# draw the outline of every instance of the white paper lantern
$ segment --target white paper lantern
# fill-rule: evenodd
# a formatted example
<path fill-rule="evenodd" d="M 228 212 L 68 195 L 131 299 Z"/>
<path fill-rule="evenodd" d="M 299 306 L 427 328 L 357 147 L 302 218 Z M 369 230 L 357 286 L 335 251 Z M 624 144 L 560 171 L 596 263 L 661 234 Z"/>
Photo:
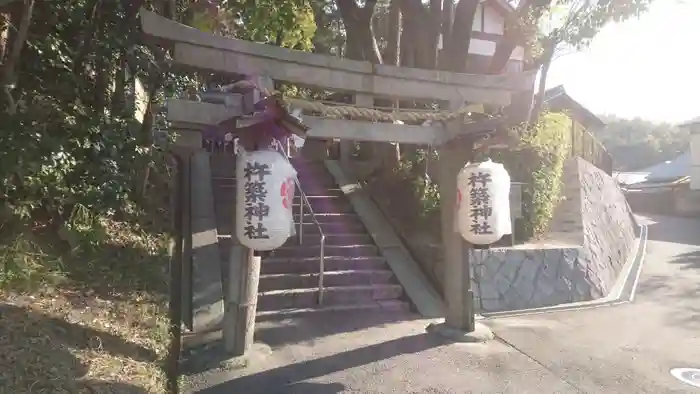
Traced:
<path fill-rule="evenodd" d="M 505 235 L 511 233 L 511 224 L 509 196 L 510 192 L 510 177 L 502 164 L 493 162 L 489 160 L 478 163 L 469 163 L 459 172 L 457 182 L 457 229 L 465 240 L 476 245 L 488 245 L 497 241 Z"/>
<path fill-rule="evenodd" d="M 248 152 L 240 149 L 236 175 L 237 181 L 236 214 L 236 235 L 242 245 L 257 251 L 267 251 L 275 249 L 283 245 L 293 232 L 293 221 L 292 204 L 296 174 L 295 168 L 279 153 L 271 150 L 261 150 Z"/>

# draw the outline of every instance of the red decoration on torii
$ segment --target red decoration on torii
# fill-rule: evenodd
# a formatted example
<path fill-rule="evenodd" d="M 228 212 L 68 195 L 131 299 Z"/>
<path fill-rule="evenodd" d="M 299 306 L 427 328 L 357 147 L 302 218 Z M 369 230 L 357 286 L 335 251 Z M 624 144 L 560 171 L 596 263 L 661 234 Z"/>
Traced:
<path fill-rule="evenodd" d="M 279 92 L 275 92 L 267 96 L 263 96 L 264 92 L 249 79 L 232 84 L 230 88 L 234 91 L 242 93 L 246 96 L 254 98 L 256 89 L 263 98 L 256 102 L 252 103 L 252 107 L 247 110 L 248 114 L 241 117 L 236 116 L 223 120 L 216 125 L 207 127 L 203 131 L 203 136 L 205 140 L 224 141 L 229 133 L 238 138 L 238 143 L 246 150 L 257 150 L 271 146 L 275 140 L 284 144 L 294 135 L 304 138 L 309 127 L 305 125 L 297 118 L 290 114 Z"/>

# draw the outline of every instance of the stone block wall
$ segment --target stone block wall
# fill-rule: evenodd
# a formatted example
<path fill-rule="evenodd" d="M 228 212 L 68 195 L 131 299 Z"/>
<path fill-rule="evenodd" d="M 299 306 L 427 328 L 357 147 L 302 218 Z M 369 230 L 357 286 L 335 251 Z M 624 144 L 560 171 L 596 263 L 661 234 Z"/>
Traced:
<path fill-rule="evenodd" d="M 614 179 L 581 158 L 572 158 L 566 162 L 564 172 L 564 199 L 558 206 L 548 233 L 535 243 L 509 248 L 496 248 L 488 250 L 469 250 L 472 274 L 472 284 L 477 308 L 482 312 L 493 312 L 550 306 L 565 303 L 592 300 L 606 296 L 614 284 L 633 250 L 637 228 L 628 204 Z"/>
<path fill-rule="evenodd" d="M 675 213 L 681 216 L 690 217 L 696 217 L 700 216 L 700 191 L 691 189 L 688 187 L 682 187 L 684 188 L 679 188 L 673 192 L 673 200 L 670 205 L 674 207 L 674 213 Z"/>

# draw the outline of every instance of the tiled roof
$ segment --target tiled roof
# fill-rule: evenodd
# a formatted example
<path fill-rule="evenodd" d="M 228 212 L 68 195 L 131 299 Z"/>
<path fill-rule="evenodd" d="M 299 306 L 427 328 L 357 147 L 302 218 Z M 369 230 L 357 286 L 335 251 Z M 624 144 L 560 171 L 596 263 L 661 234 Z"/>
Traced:
<path fill-rule="evenodd" d="M 683 127 L 684 126 L 688 126 L 698 124 L 700 124 L 700 116 L 680 124 L 679 126 Z"/>
<path fill-rule="evenodd" d="M 604 127 L 606 123 L 570 96 L 567 94 L 563 85 L 559 85 L 544 92 L 544 101 L 545 107 L 555 110 L 570 109 L 573 113 L 574 117 L 586 127 Z"/>

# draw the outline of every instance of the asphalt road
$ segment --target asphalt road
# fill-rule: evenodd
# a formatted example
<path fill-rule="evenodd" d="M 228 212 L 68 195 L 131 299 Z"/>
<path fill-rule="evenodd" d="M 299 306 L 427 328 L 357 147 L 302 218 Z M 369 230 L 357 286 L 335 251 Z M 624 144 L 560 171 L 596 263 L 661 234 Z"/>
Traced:
<path fill-rule="evenodd" d="M 587 393 L 698 393 L 700 389 L 681 383 L 670 375 L 669 369 L 681 367 L 700 368 L 700 220 L 663 217 L 641 217 L 649 229 L 647 252 L 634 303 L 618 306 L 516 318 L 504 318 L 492 322 L 492 327 L 498 336 L 536 361 L 580 391 Z"/>
<path fill-rule="evenodd" d="M 700 367 L 700 221 L 663 217 L 642 219 L 650 226 L 647 255 L 634 303 L 593 309 L 496 319 L 488 321 L 498 338 L 485 344 L 449 344 L 424 332 L 428 321 L 405 315 L 379 315 L 353 314 L 309 317 L 259 325 L 256 339 L 261 342 L 254 350 L 248 368 L 221 368 L 191 375 L 184 391 L 207 394 L 226 393 L 266 394 L 287 393 L 313 394 L 354 393 L 447 393 L 451 394 L 472 393 L 562 393 L 698 393 L 700 389 L 682 383 L 671 376 L 669 370 L 676 367 Z"/>

